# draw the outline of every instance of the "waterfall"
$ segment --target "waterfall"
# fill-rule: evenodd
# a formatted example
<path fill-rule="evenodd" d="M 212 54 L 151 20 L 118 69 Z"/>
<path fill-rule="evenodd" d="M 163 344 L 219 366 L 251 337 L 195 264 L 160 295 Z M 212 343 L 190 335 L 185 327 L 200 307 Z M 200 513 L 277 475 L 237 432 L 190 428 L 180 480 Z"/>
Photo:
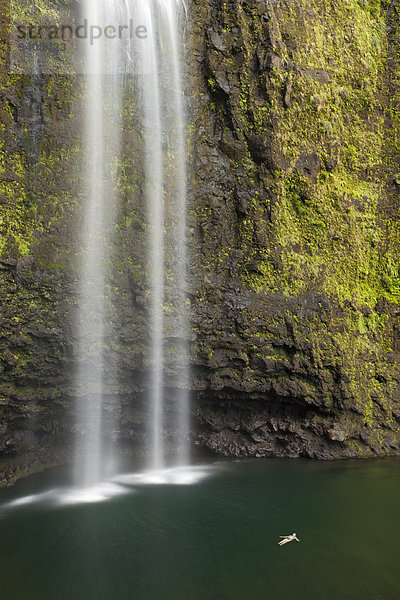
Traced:
<path fill-rule="evenodd" d="M 107 287 L 110 278 L 109 267 L 119 200 L 109 167 L 121 152 L 120 132 L 124 87 L 128 78 L 134 79 L 135 98 L 131 99 L 141 107 L 142 123 L 144 181 L 142 192 L 147 208 L 147 268 L 149 296 L 148 318 L 149 342 L 149 394 L 148 431 L 150 442 L 148 465 L 153 471 L 164 468 L 170 450 L 164 445 L 165 413 L 166 322 L 164 305 L 167 300 L 174 305 L 173 331 L 167 333 L 177 344 L 172 360 L 168 355 L 168 367 L 175 372 L 177 414 L 175 427 L 179 441 L 179 451 L 175 456 L 175 464 L 187 465 L 189 460 L 187 434 L 189 429 L 188 408 L 189 363 L 188 358 L 188 311 L 185 295 L 187 287 L 185 118 L 183 91 L 183 23 L 186 9 L 179 0 L 85 0 L 82 22 L 87 24 L 88 38 L 81 42 L 86 85 L 84 119 L 85 175 L 86 185 L 81 235 L 82 257 L 78 293 L 79 303 L 77 319 L 78 351 L 78 367 L 76 375 L 77 409 L 80 419 L 76 458 L 76 481 L 79 485 L 90 486 L 116 472 L 118 468 L 112 445 L 104 442 L 110 435 L 110 418 L 104 423 L 106 340 L 113 333 L 107 329 Z M 166 284 L 167 266 L 173 291 Z"/>
<path fill-rule="evenodd" d="M 104 296 L 105 288 L 104 208 L 105 198 L 103 180 L 104 158 L 102 99 L 101 54 L 89 45 L 85 45 L 87 66 L 87 92 L 84 115 L 85 128 L 84 135 L 86 190 L 81 241 L 83 248 L 79 294 L 79 311 L 78 316 L 79 336 L 77 385 L 79 402 L 78 409 L 81 414 L 81 423 L 84 436 L 83 450 L 79 446 L 77 459 L 84 460 L 78 467 L 76 478 L 79 483 L 86 485 L 93 484 L 101 478 L 101 449 L 103 393 L 103 355 L 105 316 Z M 92 22 L 98 22 L 100 17 L 100 7 L 95 0 L 87 0 L 87 18 Z"/>

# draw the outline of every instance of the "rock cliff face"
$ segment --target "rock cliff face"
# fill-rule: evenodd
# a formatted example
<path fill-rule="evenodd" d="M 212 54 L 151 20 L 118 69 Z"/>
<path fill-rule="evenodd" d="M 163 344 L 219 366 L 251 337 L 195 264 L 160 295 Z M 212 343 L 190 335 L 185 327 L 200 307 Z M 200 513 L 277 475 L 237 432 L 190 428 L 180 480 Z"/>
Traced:
<path fill-rule="evenodd" d="M 194 309 L 197 350 L 195 365 L 196 411 L 201 426 L 199 437 L 207 446 L 223 454 L 266 456 L 308 456 L 322 458 L 399 453 L 398 270 L 398 187 L 399 15 L 396 3 L 305 1 L 264 1 L 197 3 L 194 8 L 196 27 L 191 55 L 195 57 L 195 121 L 193 206 L 196 217 L 193 269 L 197 286 Z"/>
<path fill-rule="evenodd" d="M 398 199 L 400 191 L 400 13 L 397 3 L 374 0 L 196 0 L 191 4 L 187 49 L 187 81 L 189 114 L 191 287 L 193 440 L 216 452 L 236 456 L 306 456 L 322 458 L 400 454 L 399 296 L 400 284 Z M 82 195 L 79 103 L 84 91 L 79 77 L 43 76 L 25 77 L 1 73 L 1 226 L 0 449 L 5 479 L 69 459 L 75 428 L 72 376 L 75 363 L 74 315 L 79 244 L 74 237 Z M 121 424 L 117 433 L 125 453 L 146 449 L 147 435 L 144 425 L 148 368 L 147 305 L 143 245 L 143 208 L 140 187 L 140 164 L 131 164 L 139 140 L 134 119 L 123 128 L 124 149 L 118 179 L 122 199 L 112 280 L 113 302 L 106 369 L 110 412 L 116 399 L 122 401 Z M 174 371 L 168 368 L 166 384 L 173 407 Z M 173 351 L 174 342 L 167 319 L 167 347 Z M 173 412 L 165 435 L 173 440 Z"/>

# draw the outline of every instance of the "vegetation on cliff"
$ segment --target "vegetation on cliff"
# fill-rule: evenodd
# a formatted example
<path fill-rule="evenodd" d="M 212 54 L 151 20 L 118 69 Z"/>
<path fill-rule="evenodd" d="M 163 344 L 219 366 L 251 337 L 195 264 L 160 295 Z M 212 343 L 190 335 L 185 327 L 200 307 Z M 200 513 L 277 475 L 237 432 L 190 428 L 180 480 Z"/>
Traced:
<path fill-rule="evenodd" d="M 225 160 L 227 175 L 212 175 L 224 182 L 207 197 L 205 193 L 197 213 L 209 272 L 218 272 L 226 283 L 232 275 L 246 297 L 254 291 L 258 296 L 257 309 L 246 307 L 246 348 L 240 347 L 245 376 L 233 377 L 234 388 L 243 389 L 243 381 L 254 396 L 269 390 L 275 402 L 297 406 L 297 415 L 280 422 L 277 433 L 265 417 L 263 441 L 257 451 L 266 453 L 278 451 L 269 438 L 282 434 L 282 441 L 298 436 L 295 452 L 337 455 L 397 452 L 399 430 L 398 373 L 398 304 L 400 288 L 398 220 L 399 127 L 397 109 L 399 86 L 398 8 L 395 3 L 303 0 L 295 3 L 273 2 L 229 2 L 214 3 L 208 13 L 205 72 L 217 147 Z M 267 359 L 276 365 L 263 375 L 254 364 Z M 218 304 L 221 293 L 208 289 L 204 294 L 211 305 Z M 208 224 L 224 220 L 223 239 Z M 216 355 L 209 338 L 204 345 L 204 356 Z M 253 429 L 251 436 L 242 443 L 254 449 Z M 321 431 L 327 442 L 320 443 Z"/>

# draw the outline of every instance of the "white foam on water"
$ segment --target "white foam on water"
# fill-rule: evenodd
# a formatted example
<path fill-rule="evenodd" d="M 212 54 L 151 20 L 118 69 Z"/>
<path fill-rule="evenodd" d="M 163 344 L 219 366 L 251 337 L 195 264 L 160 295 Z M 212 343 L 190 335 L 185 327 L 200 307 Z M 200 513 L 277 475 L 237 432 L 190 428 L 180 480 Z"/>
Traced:
<path fill-rule="evenodd" d="M 193 466 L 174 467 L 163 469 L 153 469 L 138 473 L 133 473 L 121 474 L 114 477 L 113 480 L 123 484 L 132 486 L 139 485 L 191 485 L 196 484 L 210 475 L 211 467 L 199 465 Z"/>
<path fill-rule="evenodd" d="M 60 506 L 84 504 L 103 502 L 120 495 L 133 492 L 126 487 L 109 481 L 105 481 L 89 487 L 56 488 L 43 493 L 33 494 L 16 499 L 4 505 L 1 509 L 11 509 L 36 504 L 41 504 L 49 506 Z"/>
<path fill-rule="evenodd" d="M 89 487 L 73 488 L 66 490 L 55 498 L 58 505 L 64 505 L 85 504 L 103 502 L 120 495 L 128 493 L 127 488 L 108 481 L 105 481 Z"/>
<path fill-rule="evenodd" d="M 105 480 L 90 486 L 80 486 L 65 488 L 57 488 L 41 493 L 24 496 L 3 505 L 0 509 L 5 510 L 36 504 L 41 504 L 52 507 L 85 504 L 91 504 L 108 501 L 119 496 L 134 493 L 136 488 L 143 486 L 164 485 L 194 485 L 209 477 L 215 469 L 215 466 L 197 465 L 193 466 L 148 470 L 137 473 L 122 473 L 109 480 Z"/>
<path fill-rule="evenodd" d="M 34 494 L 22 497 L 12 501 L 6 504 L 3 508 L 11 507 L 9 508 L 23 506 L 41 502 L 45 500 L 52 499 L 59 490 L 52 490 L 38 494 Z"/>

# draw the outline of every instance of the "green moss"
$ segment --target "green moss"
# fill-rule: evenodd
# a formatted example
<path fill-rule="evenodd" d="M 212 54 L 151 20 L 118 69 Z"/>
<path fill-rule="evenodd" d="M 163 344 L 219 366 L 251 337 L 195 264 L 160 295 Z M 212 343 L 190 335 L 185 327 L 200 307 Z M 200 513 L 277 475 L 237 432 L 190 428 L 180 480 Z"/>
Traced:
<path fill-rule="evenodd" d="M 231 128 L 242 144 L 244 156 L 233 165 L 239 183 L 260 184 L 259 168 L 249 150 L 248 141 L 253 135 L 273 141 L 273 149 L 286 159 L 288 167 L 272 170 L 261 182 L 279 196 L 273 223 L 261 225 L 266 206 L 264 197 L 255 195 L 249 216 L 238 223 L 242 254 L 245 258 L 242 265 L 243 281 L 257 292 L 279 290 L 289 297 L 317 289 L 342 302 L 350 299 L 360 304 L 374 306 L 378 298 L 385 297 L 391 302 L 398 302 L 400 289 L 399 234 L 397 220 L 383 222 L 382 199 L 386 192 L 382 176 L 388 163 L 385 96 L 388 45 L 385 7 L 379 2 L 344 0 L 337 2 L 302 0 L 295 4 L 281 5 L 269 12 L 267 25 L 263 24 L 258 7 L 249 2 L 245 6 L 228 1 L 221 17 L 225 52 L 209 52 L 210 90 L 217 93 L 214 103 L 221 126 Z M 300 156 L 312 153 L 319 157 L 321 169 L 312 180 L 295 168 Z M 238 69 L 235 56 L 240 56 L 239 76 L 228 99 L 222 102 L 218 93 L 219 78 Z M 397 149 L 400 127 L 397 107 L 400 85 L 392 92 L 391 117 L 397 128 L 391 135 L 391 146 Z M 254 71 L 255 49 L 268 39 L 269 67 Z M 255 222 L 266 230 L 270 243 L 255 254 L 254 249 Z M 285 106 L 282 95 L 290 81 L 290 107 Z M 391 74 L 391 79 L 398 82 L 398 72 Z"/>

